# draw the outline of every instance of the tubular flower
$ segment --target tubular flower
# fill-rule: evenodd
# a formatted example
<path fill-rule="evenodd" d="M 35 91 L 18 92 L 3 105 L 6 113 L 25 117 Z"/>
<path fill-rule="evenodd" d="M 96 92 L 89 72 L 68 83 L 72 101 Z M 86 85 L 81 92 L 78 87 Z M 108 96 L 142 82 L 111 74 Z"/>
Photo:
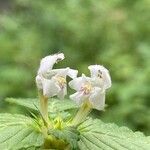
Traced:
<path fill-rule="evenodd" d="M 60 98 L 64 98 L 64 97 L 67 93 L 67 87 L 66 80 L 66 76 L 68 76 L 72 78 L 75 78 L 77 75 L 78 71 L 76 70 L 70 69 L 69 67 L 60 69 L 52 69 L 54 64 L 64 59 L 64 54 L 62 53 L 58 54 L 56 54 L 48 56 L 47 56 L 41 60 L 41 61 L 37 76 L 36 77 L 36 82 L 38 89 L 42 91 L 44 96 L 48 97 L 52 97 L 57 95 Z"/>
<path fill-rule="evenodd" d="M 70 96 L 71 99 L 75 101 L 78 105 L 82 105 L 84 103 L 88 102 L 91 104 L 92 108 L 98 109 L 99 110 L 103 110 L 105 105 L 105 90 L 111 86 L 111 79 L 109 73 L 107 69 L 99 65 L 92 65 L 94 66 L 89 66 L 89 68 L 91 72 L 91 77 L 86 77 L 84 74 L 80 77 L 76 78 L 69 82 L 69 86 L 73 89 L 77 91 L 77 92 L 71 95 Z"/>

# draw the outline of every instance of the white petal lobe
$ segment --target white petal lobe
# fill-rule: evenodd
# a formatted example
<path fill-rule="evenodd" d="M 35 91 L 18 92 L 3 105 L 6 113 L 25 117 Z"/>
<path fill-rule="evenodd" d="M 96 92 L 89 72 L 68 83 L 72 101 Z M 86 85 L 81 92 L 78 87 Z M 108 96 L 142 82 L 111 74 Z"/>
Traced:
<path fill-rule="evenodd" d="M 40 63 L 40 67 L 38 71 L 38 74 L 43 74 L 47 72 L 47 71 L 52 69 L 54 64 L 58 62 L 59 61 L 63 60 L 64 58 L 64 54 L 62 53 L 58 54 L 56 54 L 47 56 L 42 59 Z"/>
<path fill-rule="evenodd" d="M 71 99 L 77 103 L 77 105 L 81 105 L 86 99 L 88 97 L 85 97 L 83 93 L 77 92 L 75 93 L 71 95 L 70 94 L 70 99 Z"/>
<path fill-rule="evenodd" d="M 65 95 L 67 95 L 67 87 L 66 86 L 58 92 L 57 97 L 60 99 L 64 99 Z"/>
<path fill-rule="evenodd" d="M 101 81 L 100 85 L 103 89 L 107 89 L 111 87 L 111 78 L 108 70 L 104 67 L 100 65 L 92 65 L 87 68 L 89 69 L 91 74 L 91 78 L 97 78 L 101 79 Z"/>
<path fill-rule="evenodd" d="M 89 96 L 89 100 L 93 106 L 93 108 L 97 109 L 98 110 L 103 110 L 105 105 L 105 91 L 102 91 L 100 88 L 96 87 L 93 91 L 90 97 Z"/>
<path fill-rule="evenodd" d="M 57 95 L 57 94 L 60 90 L 60 88 L 55 84 L 56 83 L 51 80 L 45 79 L 44 78 L 42 84 L 43 82 L 43 95 L 47 97 L 52 97 L 56 95 Z"/>
<path fill-rule="evenodd" d="M 41 78 L 38 74 L 36 77 L 36 84 L 38 89 L 42 90 L 43 87 L 42 82 L 42 76 Z"/>
<path fill-rule="evenodd" d="M 70 69 L 69 67 L 68 74 L 67 75 L 73 79 L 77 77 L 78 71 L 73 69 Z"/>

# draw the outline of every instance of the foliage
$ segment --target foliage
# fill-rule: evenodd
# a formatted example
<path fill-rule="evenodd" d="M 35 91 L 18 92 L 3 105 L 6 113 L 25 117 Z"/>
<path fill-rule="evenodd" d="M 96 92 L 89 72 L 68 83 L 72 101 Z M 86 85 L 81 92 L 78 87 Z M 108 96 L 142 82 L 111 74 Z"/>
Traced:
<path fill-rule="evenodd" d="M 76 103 L 70 100 L 66 99 L 60 101 L 60 100 L 53 98 L 51 99 L 50 99 L 48 106 L 48 111 L 54 113 L 55 113 L 66 110 L 70 109 L 74 109 L 78 107 Z M 28 108 L 33 109 L 38 111 L 39 109 L 39 103 L 38 98 L 33 99 L 29 98 L 28 99 L 18 98 L 19 99 L 13 98 L 6 98 L 6 101 L 10 103 L 12 103 L 23 106 Z"/>
<path fill-rule="evenodd" d="M 87 118 L 87 120 L 76 127 L 70 125 L 67 121 L 61 120 L 61 126 L 55 126 L 59 122 L 54 123 L 54 128 L 49 127 L 48 136 L 45 140 L 45 131 L 43 121 L 38 117 L 27 117 L 23 115 L 17 114 L 18 115 L 10 114 L 6 114 L 0 113 L 0 149 L 5 149 L 9 150 L 14 149 L 14 150 L 21 149 L 42 149 L 46 148 L 48 149 L 67 150 L 71 149 L 78 150 L 93 149 L 97 150 L 102 149 L 114 149 L 121 150 L 125 149 L 140 150 L 144 149 L 145 150 L 149 150 L 150 144 L 150 137 L 146 137 L 144 134 L 137 132 L 135 133 L 125 127 L 119 127 L 114 124 L 109 123 L 109 124 L 104 123 L 97 119 Z M 61 105 L 66 105 L 60 101 Z M 57 107 L 57 103 L 53 104 L 53 105 Z M 71 104 L 67 104 L 72 108 Z M 54 113 L 58 113 L 55 110 Z M 68 109 L 66 111 L 70 112 Z M 15 99 L 12 100 L 15 101 Z M 52 102 L 54 101 L 49 101 Z"/>
<path fill-rule="evenodd" d="M 150 50 L 149 38 L 150 32 L 149 20 L 150 15 L 149 10 L 150 9 L 149 0 L 136 0 L 132 1 L 126 0 L 116 0 L 112 1 L 108 0 L 103 1 L 95 0 L 97 1 L 89 0 L 85 1 L 81 0 L 54 0 L 56 1 L 48 0 L 18 0 L 10 1 L 2 0 L 0 3 L 0 59 L 1 60 L 0 67 L 0 99 L 2 100 L 6 97 L 12 96 L 19 97 L 34 97 L 36 92 L 34 88 L 35 83 L 33 78 L 36 73 L 38 62 L 41 57 L 54 52 L 61 51 L 69 58 L 63 65 L 64 66 L 69 63 L 70 67 L 74 67 L 87 73 L 87 69 L 85 66 L 96 63 L 103 64 L 109 68 L 113 81 L 113 86 L 106 100 L 109 108 L 107 113 L 101 113 L 101 119 L 105 121 L 114 121 L 120 125 L 126 125 L 135 130 L 140 130 L 148 134 L 150 133 L 150 108 L 149 94 L 150 86 L 149 74 L 150 70 Z M 4 111 L 6 108 L 1 100 L 0 105 L 0 111 Z M 8 110 L 14 109 L 11 107 L 7 107 Z"/>
<path fill-rule="evenodd" d="M 81 133 L 81 139 L 79 142 L 79 148 L 82 150 L 89 149 L 89 150 L 94 148 L 96 150 L 102 149 L 106 149 L 110 150 L 117 149 L 123 150 L 124 149 L 130 149 L 134 150 L 149 149 L 149 147 L 150 137 L 145 138 L 145 137 L 142 133 L 138 132 L 133 133 L 132 131 L 125 127 L 122 127 L 120 128 L 114 124 L 106 124 L 96 119 L 95 120 L 89 119 L 80 126 L 79 129 Z"/>
<path fill-rule="evenodd" d="M 76 109 L 77 107 L 77 106 L 73 101 L 66 99 L 59 101 L 61 100 L 55 99 L 54 98 L 49 101 L 48 102 L 48 112 L 51 113 L 51 117 L 55 117 L 59 115 L 60 116 L 63 118 L 70 117 L 71 114 L 69 112 L 65 112 L 65 110 Z M 5 101 L 10 103 L 13 104 L 19 105 L 25 107 L 29 109 L 36 110 L 34 111 L 39 112 L 40 108 L 39 107 L 39 103 L 38 98 L 31 99 L 31 98 L 26 99 L 21 98 L 15 99 L 17 98 L 6 98 Z"/>
<path fill-rule="evenodd" d="M 30 118 L 23 116 L 25 115 L 21 115 L 3 114 L 1 112 L 0 117 L 0 149 L 4 149 L 5 150 L 25 148 L 32 147 L 38 147 L 42 145 L 44 141 L 43 140 L 43 136 L 35 125 L 34 121 Z"/>

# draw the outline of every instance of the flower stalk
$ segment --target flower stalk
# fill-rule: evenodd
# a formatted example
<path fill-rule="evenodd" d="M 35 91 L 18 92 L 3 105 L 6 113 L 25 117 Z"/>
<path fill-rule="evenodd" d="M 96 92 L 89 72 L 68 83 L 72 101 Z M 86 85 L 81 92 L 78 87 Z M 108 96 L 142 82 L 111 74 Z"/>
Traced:
<path fill-rule="evenodd" d="M 40 111 L 43 118 L 46 126 L 48 127 L 49 126 L 49 122 L 48 111 L 48 97 L 45 96 L 40 93 L 42 92 L 39 92 L 40 106 Z"/>
<path fill-rule="evenodd" d="M 72 121 L 72 125 L 75 126 L 76 126 L 84 121 L 91 111 L 92 110 L 92 106 L 90 102 L 89 101 L 88 99 L 87 101 L 85 101 L 79 109 L 77 113 L 73 119 Z"/>

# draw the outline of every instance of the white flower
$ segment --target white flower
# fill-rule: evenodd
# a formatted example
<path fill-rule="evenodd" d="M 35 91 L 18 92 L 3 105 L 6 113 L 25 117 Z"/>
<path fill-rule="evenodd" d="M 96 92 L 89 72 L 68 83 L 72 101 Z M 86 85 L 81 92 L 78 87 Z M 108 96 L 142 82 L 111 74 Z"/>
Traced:
<path fill-rule="evenodd" d="M 75 101 L 78 105 L 82 105 L 84 102 L 89 101 L 92 105 L 92 107 L 99 110 L 103 110 L 105 105 L 105 90 L 111 86 L 111 80 L 107 69 L 99 65 L 92 65 L 94 66 L 89 66 L 89 68 L 91 72 L 91 77 L 87 77 L 84 75 L 81 77 L 76 78 L 69 82 L 69 86 L 73 89 L 77 91 L 77 92 L 71 95 L 70 96 L 71 99 Z"/>
<path fill-rule="evenodd" d="M 78 71 L 76 70 L 70 69 L 69 67 L 60 69 L 52 69 L 53 65 L 64 58 L 64 56 L 61 52 L 61 54 L 57 54 L 48 56 L 42 59 L 41 62 L 40 67 L 38 71 L 38 75 L 36 77 L 36 82 L 38 89 L 43 91 L 43 95 L 47 97 L 52 97 L 57 95 L 60 98 L 64 98 L 64 97 L 67 93 L 67 87 L 66 80 L 66 76 L 68 76 L 72 78 L 75 78 L 77 75 Z"/>

